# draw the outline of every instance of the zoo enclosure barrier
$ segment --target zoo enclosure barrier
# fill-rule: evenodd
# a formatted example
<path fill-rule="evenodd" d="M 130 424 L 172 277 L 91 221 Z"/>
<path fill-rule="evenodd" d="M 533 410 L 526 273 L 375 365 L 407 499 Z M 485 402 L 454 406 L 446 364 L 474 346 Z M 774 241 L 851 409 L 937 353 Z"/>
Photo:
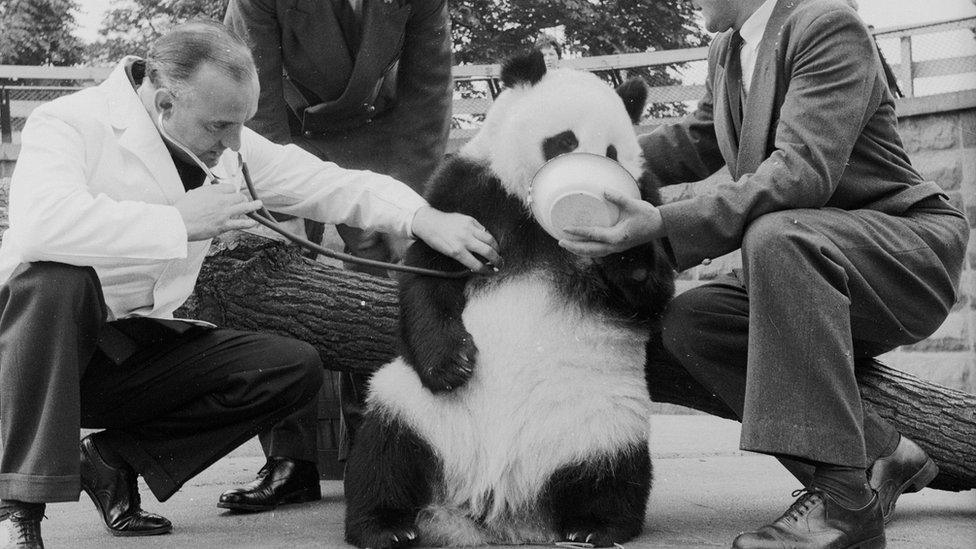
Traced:
<path fill-rule="evenodd" d="M 872 30 L 880 52 L 889 64 L 901 94 L 907 98 L 976 88 L 976 16 L 940 22 Z M 563 59 L 561 65 L 598 73 L 613 84 L 620 83 L 629 72 L 652 68 L 677 83 L 658 84 L 650 81 L 648 101 L 650 117 L 641 123 L 645 129 L 669 121 L 661 112 L 676 114 L 692 110 L 704 91 L 707 47 Z M 29 113 L 45 102 L 105 80 L 112 67 L 67 67 L 0 65 L 0 161 L 15 159 L 19 134 Z M 456 65 L 453 70 L 455 89 L 449 150 L 454 150 L 475 133 L 494 97 L 500 90 L 500 67 L 496 64 L 481 65 Z"/>

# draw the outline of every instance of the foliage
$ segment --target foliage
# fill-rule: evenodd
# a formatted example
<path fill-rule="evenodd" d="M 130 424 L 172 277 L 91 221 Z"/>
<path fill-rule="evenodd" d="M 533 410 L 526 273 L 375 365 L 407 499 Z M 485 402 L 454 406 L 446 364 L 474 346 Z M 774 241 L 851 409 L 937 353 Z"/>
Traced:
<path fill-rule="evenodd" d="M 705 35 L 695 23 L 691 3 L 682 0 L 451 0 L 451 9 L 456 61 L 463 63 L 492 63 L 532 44 L 537 36 L 545 29 L 560 27 L 565 35 L 563 49 L 573 55 L 590 56 L 696 47 L 704 45 Z"/>
<path fill-rule="evenodd" d="M 559 29 L 555 34 L 562 34 L 563 56 L 581 57 L 668 50 L 703 46 L 707 44 L 707 36 L 697 24 L 691 3 L 682 0 L 451 0 L 455 63 L 494 63 L 530 46 L 540 34 L 550 29 Z M 628 71 L 628 76 L 639 76 L 653 87 L 679 83 L 668 67 L 648 67 Z M 678 116 L 687 110 L 683 103 L 651 105 L 648 113 L 657 116 Z M 461 86 L 463 96 L 474 97 L 485 95 L 470 86 Z M 608 80 L 622 75 L 600 74 Z"/>
<path fill-rule="evenodd" d="M 43 65 L 72 65 L 81 61 L 82 47 L 81 41 L 72 34 L 77 25 L 74 16 L 74 11 L 78 9 L 76 0 L 0 0 L 0 64 Z"/>
<path fill-rule="evenodd" d="M 99 31 L 100 39 L 87 47 L 86 56 L 92 63 L 110 64 L 127 55 L 145 55 L 151 43 L 164 32 L 177 24 L 196 18 L 204 18 L 222 20 L 228 0 L 113 0 L 111 7 L 105 16 Z"/>

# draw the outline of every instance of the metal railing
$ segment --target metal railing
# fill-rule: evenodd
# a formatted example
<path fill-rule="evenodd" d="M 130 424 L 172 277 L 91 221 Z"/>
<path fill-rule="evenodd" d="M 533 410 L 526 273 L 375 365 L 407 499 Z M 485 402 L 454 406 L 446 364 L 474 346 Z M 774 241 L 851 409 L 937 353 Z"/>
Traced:
<path fill-rule="evenodd" d="M 941 83 L 939 91 L 956 91 L 976 88 L 976 53 L 959 55 L 959 50 L 952 45 L 942 48 L 944 55 L 928 53 L 919 60 L 916 55 L 918 40 L 941 36 L 965 40 L 966 35 L 975 44 L 976 16 L 936 23 L 872 30 L 883 56 L 888 60 L 902 94 L 910 98 L 919 94 L 918 81 L 959 77 L 956 82 Z M 0 143 L 11 143 L 29 113 L 42 103 L 104 80 L 111 71 L 111 67 L 49 67 L 0 65 Z M 685 103 L 692 106 L 703 94 L 704 69 L 707 47 L 675 50 L 566 59 L 561 62 L 564 66 L 606 74 L 612 82 L 619 82 L 628 70 L 647 67 L 666 67 L 672 74 L 679 74 L 684 67 L 681 85 L 651 86 L 648 99 L 649 104 Z M 475 133 L 481 119 L 500 89 L 500 67 L 496 64 L 455 66 L 453 70 L 456 91 L 454 105 L 455 122 L 451 133 L 452 149 Z M 668 119 L 655 119 L 644 122 L 650 126 L 662 123 Z M 698 73 L 697 77 L 688 77 L 688 73 Z M 975 46 L 969 51 L 976 52 Z"/>

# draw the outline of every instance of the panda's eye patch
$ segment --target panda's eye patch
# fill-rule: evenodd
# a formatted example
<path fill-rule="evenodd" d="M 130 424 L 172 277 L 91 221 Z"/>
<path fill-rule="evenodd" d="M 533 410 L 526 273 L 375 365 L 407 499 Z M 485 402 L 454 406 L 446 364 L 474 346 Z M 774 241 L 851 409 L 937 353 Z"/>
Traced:
<path fill-rule="evenodd" d="M 617 160 L 618 156 L 617 155 L 617 150 L 614 145 L 609 145 L 606 151 L 606 157 L 607 157 L 613 160 Z"/>
<path fill-rule="evenodd" d="M 559 155 L 573 151 L 580 145 L 574 133 L 570 130 L 565 131 L 545 139 L 543 143 L 543 151 L 545 160 L 549 160 Z"/>

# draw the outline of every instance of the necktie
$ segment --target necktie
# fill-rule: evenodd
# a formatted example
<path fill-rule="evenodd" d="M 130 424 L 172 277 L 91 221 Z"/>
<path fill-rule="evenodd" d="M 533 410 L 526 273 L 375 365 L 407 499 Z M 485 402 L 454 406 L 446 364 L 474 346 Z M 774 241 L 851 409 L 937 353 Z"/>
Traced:
<path fill-rule="evenodd" d="M 357 15 L 349 0 L 332 0 L 337 18 L 342 29 L 348 49 L 353 54 L 357 53 L 359 48 L 361 37 L 361 24 Z"/>
<path fill-rule="evenodd" d="M 726 69 L 726 85 L 728 92 L 729 107 L 733 124 L 734 131 L 737 138 L 739 137 L 741 130 L 743 111 L 742 102 L 743 93 L 742 84 L 742 76 L 740 52 L 743 40 L 739 33 L 735 32 L 732 36 L 730 41 L 727 61 L 725 65 Z"/>

